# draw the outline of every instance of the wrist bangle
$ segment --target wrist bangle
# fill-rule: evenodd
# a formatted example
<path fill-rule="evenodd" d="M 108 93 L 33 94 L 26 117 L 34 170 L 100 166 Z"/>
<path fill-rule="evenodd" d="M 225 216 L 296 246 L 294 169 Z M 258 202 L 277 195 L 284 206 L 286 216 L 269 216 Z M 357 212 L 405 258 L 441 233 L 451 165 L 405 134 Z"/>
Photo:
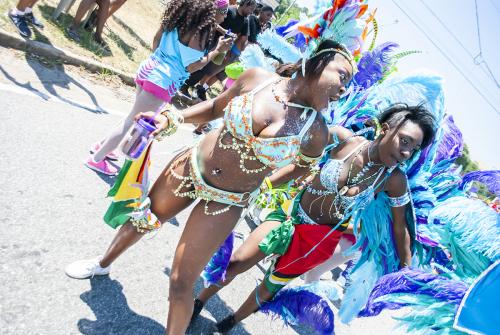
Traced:
<path fill-rule="evenodd" d="M 170 126 L 170 119 L 168 115 L 168 113 L 169 113 L 171 112 L 167 109 L 166 109 L 161 112 L 159 113 L 162 115 L 166 117 L 168 124 L 166 128 L 167 130 Z"/>
<path fill-rule="evenodd" d="M 178 111 L 174 110 L 165 109 L 160 113 L 167 118 L 168 123 L 166 128 L 159 132 L 156 138 L 159 141 L 163 140 L 166 137 L 171 135 L 177 131 L 179 125 L 184 122 L 184 117 Z"/>
<path fill-rule="evenodd" d="M 267 189 L 272 189 L 272 184 L 269 177 L 266 177 L 264 180 L 265 185 L 266 183 Z"/>

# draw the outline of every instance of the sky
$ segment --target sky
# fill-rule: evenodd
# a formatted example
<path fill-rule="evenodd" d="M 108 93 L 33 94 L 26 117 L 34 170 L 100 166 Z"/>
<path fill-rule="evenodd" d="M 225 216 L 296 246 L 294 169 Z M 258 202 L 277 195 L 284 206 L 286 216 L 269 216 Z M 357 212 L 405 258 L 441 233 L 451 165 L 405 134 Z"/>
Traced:
<path fill-rule="evenodd" d="M 444 79 L 444 84 L 447 112 L 453 116 L 456 123 L 463 133 L 464 139 L 470 149 L 472 159 L 477 161 L 482 169 L 500 169 L 500 152 L 498 148 L 500 141 L 500 64 L 497 60 L 500 53 L 499 38 L 495 34 L 497 27 L 495 23 L 500 21 L 500 0 L 369 0 L 370 8 L 377 8 L 376 18 L 379 25 L 377 44 L 392 40 L 400 45 L 400 51 L 409 50 L 420 50 L 420 54 L 405 57 L 398 64 L 399 73 L 409 73 L 425 69 L 441 75 Z M 313 8 L 317 0 L 296 0 L 299 6 Z M 475 64 L 482 58 L 478 57 L 480 50 L 485 63 Z"/>

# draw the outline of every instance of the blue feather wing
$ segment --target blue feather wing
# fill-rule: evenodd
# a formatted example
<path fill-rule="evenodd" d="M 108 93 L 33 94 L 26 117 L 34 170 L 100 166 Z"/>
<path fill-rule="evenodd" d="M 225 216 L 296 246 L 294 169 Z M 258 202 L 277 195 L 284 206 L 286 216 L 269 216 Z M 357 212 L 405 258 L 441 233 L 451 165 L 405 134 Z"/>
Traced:
<path fill-rule="evenodd" d="M 334 334 L 334 317 L 333 308 L 330 299 L 337 299 L 338 295 L 333 285 L 319 282 L 314 283 L 281 290 L 273 299 L 273 300 L 262 305 L 261 311 L 266 314 L 281 318 L 286 325 L 306 324 L 314 329 L 321 334 Z"/>

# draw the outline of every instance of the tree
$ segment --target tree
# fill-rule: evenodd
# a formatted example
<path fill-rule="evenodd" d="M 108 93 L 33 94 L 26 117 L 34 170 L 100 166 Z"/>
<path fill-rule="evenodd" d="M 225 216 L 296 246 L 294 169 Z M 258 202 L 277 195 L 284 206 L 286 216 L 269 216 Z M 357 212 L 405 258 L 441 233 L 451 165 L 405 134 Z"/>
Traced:
<path fill-rule="evenodd" d="M 455 160 L 456 164 L 461 166 L 462 168 L 462 173 L 464 174 L 472 171 L 476 171 L 479 170 L 479 166 L 477 162 L 473 161 L 470 157 L 470 152 L 468 147 L 466 143 L 464 146 L 462 156 L 461 156 Z"/>
<path fill-rule="evenodd" d="M 277 19 L 275 23 L 277 25 L 282 25 L 286 23 L 291 19 L 299 19 L 301 13 L 308 14 L 308 8 L 300 7 L 296 4 L 296 0 L 281 0 L 278 6 L 275 8 L 275 12 Z"/>

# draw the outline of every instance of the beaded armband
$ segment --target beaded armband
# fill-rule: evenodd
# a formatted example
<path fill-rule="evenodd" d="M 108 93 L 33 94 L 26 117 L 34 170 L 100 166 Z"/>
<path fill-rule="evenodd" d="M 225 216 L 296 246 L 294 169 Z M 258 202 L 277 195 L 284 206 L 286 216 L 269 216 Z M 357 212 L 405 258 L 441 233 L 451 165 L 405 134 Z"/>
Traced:
<path fill-rule="evenodd" d="M 184 123 L 184 118 L 181 113 L 175 110 L 170 110 L 166 109 L 160 113 L 166 117 L 168 122 L 168 126 L 157 135 L 156 138 L 159 141 L 163 140 L 164 138 L 173 134 L 176 132 L 180 124 Z"/>
<path fill-rule="evenodd" d="M 131 219 L 131 223 L 136 229 L 140 233 L 147 233 L 155 231 L 161 228 L 161 222 L 157 218 L 155 214 L 150 210 L 151 202 L 149 197 L 147 197 L 133 212 L 129 214 Z"/>
<path fill-rule="evenodd" d="M 407 192 L 401 196 L 397 197 L 388 197 L 390 207 L 400 207 L 405 205 L 409 203 L 410 201 L 410 196 L 408 192 Z"/>

